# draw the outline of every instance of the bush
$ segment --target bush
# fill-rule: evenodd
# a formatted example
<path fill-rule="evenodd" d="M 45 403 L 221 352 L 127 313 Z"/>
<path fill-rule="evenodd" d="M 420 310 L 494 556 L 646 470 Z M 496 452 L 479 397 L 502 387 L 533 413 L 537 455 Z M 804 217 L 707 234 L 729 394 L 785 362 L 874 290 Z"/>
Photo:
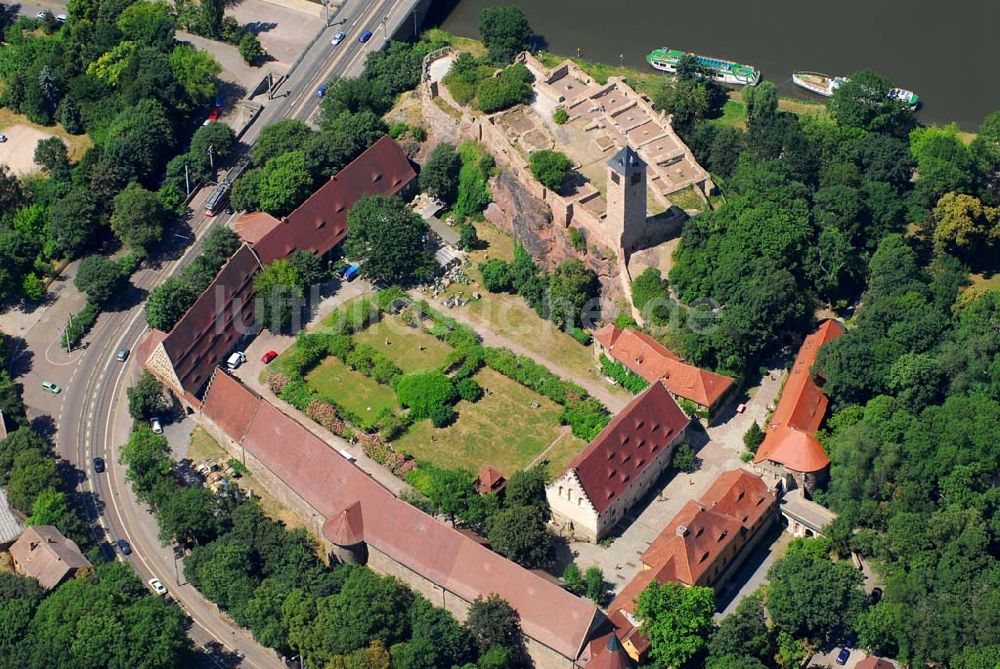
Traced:
<path fill-rule="evenodd" d="M 696 457 L 693 450 L 690 445 L 686 443 L 682 443 L 676 449 L 673 455 L 672 461 L 672 465 L 676 470 L 687 473 L 694 472 L 696 465 Z"/>
<path fill-rule="evenodd" d="M 371 377 L 380 384 L 393 385 L 397 378 L 402 375 L 402 371 L 395 363 L 385 356 L 381 354 L 376 354 L 374 364 L 371 373 Z"/>
<path fill-rule="evenodd" d="M 513 288 L 513 277 L 510 263 L 503 260 L 494 258 L 482 263 L 478 266 L 482 279 L 483 285 L 488 291 L 493 293 L 504 292 L 510 292 Z"/>
<path fill-rule="evenodd" d="M 556 124 L 561 125 L 565 124 L 568 120 L 568 114 L 565 108 L 559 107 L 561 108 L 557 108 L 553 114 L 553 119 Z"/>
<path fill-rule="evenodd" d="M 455 419 L 457 415 L 452 405 L 442 404 L 431 407 L 429 414 L 431 420 L 434 427 L 439 428 L 444 428 L 451 424 Z"/>
<path fill-rule="evenodd" d="M 400 377 L 396 385 L 397 397 L 401 405 L 410 409 L 411 415 L 415 420 L 432 417 L 432 412 L 436 407 L 454 404 L 458 398 L 458 393 L 452 380 L 440 371 L 433 370 L 410 373 Z"/>
<path fill-rule="evenodd" d="M 486 113 L 492 113 L 503 110 L 518 104 L 529 102 L 532 96 L 532 89 L 530 83 L 534 80 L 529 70 L 523 64 L 515 64 L 505 69 L 497 76 L 489 77 L 480 81 L 476 87 L 476 108 Z"/>
<path fill-rule="evenodd" d="M 395 314 L 399 312 L 402 308 L 410 303 L 410 301 L 405 290 L 398 286 L 391 286 L 377 292 L 376 298 L 380 311 Z"/>
<path fill-rule="evenodd" d="M 575 563 L 569 563 L 564 570 L 563 579 L 565 586 L 570 592 L 579 595 L 584 593 L 585 587 L 583 577 L 579 568 Z"/>
<path fill-rule="evenodd" d="M 574 435 L 589 442 L 593 440 L 606 426 L 611 419 L 607 409 L 596 399 L 584 396 L 585 397 L 574 397 L 566 402 L 560 417 L 561 424 L 569 425 Z"/>
<path fill-rule="evenodd" d="M 612 379 L 624 388 L 636 395 L 647 388 L 649 384 L 645 379 L 627 368 L 621 363 L 610 359 L 605 355 L 601 353 L 600 360 L 601 370 L 604 375 Z"/>
<path fill-rule="evenodd" d="M 587 244 L 585 235 L 581 229 L 573 227 L 568 228 L 568 237 L 571 244 L 578 252 L 586 252 L 587 248 Z"/>
<path fill-rule="evenodd" d="M 63 335 L 60 340 L 60 344 L 63 349 L 67 350 L 77 345 L 93 326 L 99 316 L 100 312 L 97 306 L 88 301 L 81 310 L 74 315 L 71 321 L 65 329 Z"/>
<path fill-rule="evenodd" d="M 574 326 L 569 332 L 570 336 L 574 338 L 578 342 L 584 346 L 589 346 L 592 342 L 592 336 L 588 332 L 577 326 Z"/>
<path fill-rule="evenodd" d="M 539 150 L 531 153 L 529 160 L 530 168 L 533 175 L 542 185 L 556 193 L 561 191 L 572 168 L 572 162 L 561 152 L 549 150 Z"/>
<path fill-rule="evenodd" d="M 765 434 L 756 421 L 754 421 L 743 436 L 743 442 L 747 452 L 750 454 L 756 454 L 757 450 L 764 439 Z"/>
<path fill-rule="evenodd" d="M 464 378 L 455 385 L 459 395 L 463 400 L 474 403 L 481 399 L 484 391 L 478 382 L 470 378 Z"/>

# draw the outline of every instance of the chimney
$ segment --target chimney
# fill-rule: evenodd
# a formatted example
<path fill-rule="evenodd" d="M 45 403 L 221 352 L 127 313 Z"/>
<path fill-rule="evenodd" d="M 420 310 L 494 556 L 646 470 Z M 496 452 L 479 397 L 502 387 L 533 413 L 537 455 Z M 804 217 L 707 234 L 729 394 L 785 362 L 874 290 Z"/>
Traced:
<path fill-rule="evenodd" d="M 39 545 L 38 541 L 33 541 L 29 543 L 29 550 L 32 551 L 36 550 Z"/>
<path fill-rule="evenodd" d="M 688 532 L 688 529 L 686 525 L 680 524 L 676 529 L 676 535 L 682 537 L 687 536 Z"/>

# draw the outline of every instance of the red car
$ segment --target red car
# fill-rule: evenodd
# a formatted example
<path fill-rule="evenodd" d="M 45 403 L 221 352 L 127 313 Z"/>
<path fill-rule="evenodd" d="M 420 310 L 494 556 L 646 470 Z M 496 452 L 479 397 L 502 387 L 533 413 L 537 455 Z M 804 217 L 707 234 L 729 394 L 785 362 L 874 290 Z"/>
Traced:
<path fill-rule="evenodd" d="M 266 364 L 267 364 L 274 360 L 278 356 L 277 352 L 272 350 L 267 352 L 262 356 L 261 361 Z"/>
<path fill-rule="evenodd" d="M 221 110 L 217 108 L 213 108 L 210 112 L 207 118 L 203 123 L 203 125 L 207 125 L 211 122 L 218 121 L 221 116 Z"/>

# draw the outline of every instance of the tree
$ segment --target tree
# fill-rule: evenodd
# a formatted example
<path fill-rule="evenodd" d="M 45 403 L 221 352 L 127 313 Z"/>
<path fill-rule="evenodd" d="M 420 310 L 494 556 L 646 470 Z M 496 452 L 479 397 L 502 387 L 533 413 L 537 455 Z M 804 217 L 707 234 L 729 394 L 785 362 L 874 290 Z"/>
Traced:
<path fill-rule="evenodd" d="M 828 102 L 828 108 L 831 114 L 839 124 L 861 128 L 873 132 L 896 134 L 903 134 L 913 125 L 913 113 L 907 104 L 891 94 L 892 84 L 887 78 L 871 70 L 862 70 L 853 74 L 837 88 Z"/>
<path fill-rule="evenodd" d="M 171 475 L 173 465 L 167 440 L 161 435 L 154 434 L 149 427 L 143 426 L 132 432 L 128 442 L 121 449 L 120 460 L 127 468 L 127 477 L 140 498 L 147 499 L 158 483 Z"/>
<path fill-rule="evenodd" d="M 420 188 L 446 204 L 454 203 L 457 193 L 459 174 L 462 164 L 461 159 L 452 144 L 446 143 L 439 143 L 420 172 Z"/>
<path fill-rule="evenodd" d="M 68 177 L 70 165 L 66 146 L 59 137 L 48 137 L 37 142 L 33 158 L 35 163 L 54 178 L 61 179 Z"/>
<path fill-rule="evenodd" d="M 604 575 L 600 567 L 593 565 L 586 570 L 585 575 L 585 588 L 586 596 L 600 606 L 603 606 L 607 598 L 607 584 L 605 580 Z"/>
<path fill-rule="evenodd" d="M 967 257 L 985 249 L 988 244 L 1000 237 L 1000 208 L 984 207 L 979 199 L 970 195 L 949 192 L 942 196 L 935 206 L 933 213 L 935 222 L 934 233 L 934 250 L 939 253 L 948 252 Z"/>
<path fill-rule="evenodd" d="M 0 298 L 5 300 L 14 297 L 21 286 L 19 282 L 24 275 L 31 267 L 39 249 L 39 244 L 28 235 L 16 228 L 6 228 L 0 231 Z"/>
<path fill-rule="evenodd" d="M 297 277 L 300 286 L 305 287 L 317 285 L 329 278 L 330 274 L 324 267 L 323 261 L 316 255 L 310 251 L 300 250 L 293 253 L 289 260 L 290 265 Z"/>
<path fill-rule="evenodd" d="M 679 133 L 685 136 L 689 134 L 698 122 L 707 116 L 711 108 L 711 100 L 709 90 L 699 81 L 685 81 L 678 77 L 664 82 L 660 90 L 654 98 L 654 104 L 656 108 L 670 114 L 672 127 Z"/>
<path fill-rule="evenodd" d="M 123 243 L 132 248 L 147 251 L 157 242 L 162 241 L 163 229 L 166 219 L 166 213 L 156 195 L 133 181 L 120 193 L 114 198 L 114 208 L 111 217 L 111 227 L 115 234 Z"/>
<path fill-rule="evenodd" d="M 817 642 L 829 642 L 853 627 L 864 604 L 864 594 L 860 587 L 861 574 L 848 563 L 834 563 L 805 551 L 794 551 L 770 567 L 768 576 L 770 583 L 768 594 L 767 608 L 777 626 L 797 637 L 807 637 Z"/>
<path fill-rule="evenodd" d="M 531 153 L 529 159 L 530 168 L 533 175 L 543 186 L 557 193 L 561 192 L 572 169 L 572 162 L 561 152 L 549 150 L 540 150 Z"/>
<path fill-rule="evenodd" d="M 562 576 L 566 589 L 575 594 L 579 595 L 583 594 L 585 590 L 585 586 L 582 574 L 579 568 L 574 562 L 570 562 L 565 568 Z"/>
<path fill-rule="evenodd" d="M 0 657 L 11 659 L 15 657 L 18 651 L 23 651 L 30 624 L 38 603 L 43 599 L 44 593 L 38 582 L 32 578 L 5 572 L 0 574 Z"/>
<path fill-rule="evenodd" d="M 518 613 L 512 608 L 508 602 L 495 593 L 485 599 L 481 596 L 476 598 L 470 607 L 465 624 L 481 654 L 485 654 L 491 648 L 498 647 L 517 652 L 523 647 L 523 637 Z"/>
<path fill-rule="evenodd" d="M 429 370 L 410 373 L 400 377 L 396 384 L 396 390 L 398 401 L 404 406 L 409 408 L 411 416 L 416 420 L 429 417 L 433 408 L 445 405 L 453 405 L 458 399 L 458 393 L 452 380 L 442 372 L 435 370 Z"/>
<path fill-rule="evenodd" d="M 84 258 L 79 265 L 73 284 L 81 291 L 85 293 L 90 301 L 99 306 L 105 305 L 120 292 L 125 278 L 118 264 L 106 257 L 93 255 Z"/>
<path fill-rule="evenodd" d="M 292 151 L 269 160 L 261 170 L 258 188 L 258 196 L 261 209 L 275 216 L 283 216 L 289 213 L 305 200 L 312 188 L 312 178 L 306 167 L 304 154 L 300 151 Z"/>
<path fill-rule="evenodd" d="M 29 427 L 21 427 L 12 433 L 5 439 L 0 441 L 0 482 L 6 483 L 13 468 L 15 459 L 20 453 L 31 451 L 46 455 L 50 453 L 50 447 L 48 442 Z M 5 420 L 8 415 L 13 416 L 14 414 L 8 413 L 4 407 Z"/>
<path fill-rule="evenodd" d="M 261 168 L 249 169 L 235 182 L 230 195 L 230 202 L 235 209 L 243 211 L 256 211 L 261 209 L 259 194 L 259 190 L 261 182 Z"/>
<path fill-rule="evenodd" d="M 216 78 L 223 70 L 210 53 L 196 49 L 188 44 L 179 44 L 173 48 L 169 57 L 169 61 L 171 69 L 187 95 L 196 104 L 201 104 L 209 100 L 214 94 L 217 86 Z"/>
<path fill-rule="evenodd" d="M 529 70 L 523 65 L 519 63 L 505 68 L 498 76 L 485 78 L 476 85 L 476 108 L 488 114 L 500 111 L 521 103 L 527 103 L 531 99 L 533 92 L 531 85 L 533 78 Z"/>
<path fill-rule="evenodd" d="M 764 439 L 764 433 L 757 422 L 753 421 L 751 425 L 743 436 L 743 441 L 746 451 L 750 453 L 755 454 L 760 445 Z"/>
<path fill-rule="evenodd" d="M 478 266 L 484 287 L 489 291 L 494 293 L 501 292 L 510 292 L 513 288 L 512 276 L 510 263 L 497 258 L 492 258 L 483 263 Z"/>
<path fill-rule="evenodd" d="M 231 154 L 236 144 L 236 136 L 232 128 L 227 123 L 209 123 L 198 128 L 192 137 L 188 154 L 194 170 L 197 175 L 205 181 L 214 178 L 213 162 L 215 166 Z"/>
<path fill-rule="evenodd" d="M 517 471 L 511 475 L 504 490 L 504 504 L 509 507 L 531 507 L 537 509 L 542 515 L 544 520 L 548 521 L 550 512 L 545 490 L 546 482 L 546 475 L 543 466 L 539 465 L 531 468 Z"/>
<path fill-rule="evenodd" d="M 126 7 L 121 13 L 117 21 L 117 26 L 125 39 L 142 44 L 153 46 L 161 50 L 169 49 L 173 44 L 177 18 L 173 15 L 171 6 L 165 2 L 151 2 L 142 0 Z"/>
<path fill-rule="evenodd" d="M 768 662 L 773 656 L 776 649 L 767 621 L 762 597 L 755 593 L 740 602 L 735 611 L 723 619 L 719 627 L 712 636 L 708 644 L 710 658 L 719 659 L 732 656 L 753 658 L 761 662 Z"/>
<path fill-rule="evenodd" d="M 396 284 L 405 285 L 417 280 L 425 280 L 431 277 L 437 264 L 426 250 L 423 239 L 427 231 L 427 224 L 397 197 L 374 196 L 358 200 L 348 215 L 348 234 L 343 246 L 346 256 L 360 261 L 362 275 L 372 280 L 390 285 Z"/>
<path fill-rule="evenodd" d="M 160 528 L 160 539 L 162 543 L 167 544 L 174 540 L 186 541 L 192 540 L 199 545 L 215 539 L 220 530 L 220 520 L 215 514 L 214 494 L 206 487 L 180 487 L 157 502 L 157 518 Z"/>
<path fill-rule="evenodd" d="M 266 54 L 257 36 L 248 31 L 242 35 L 237 45 L 240 55 L 246 64 L 251 65 L 256 65 Z"/>
<path fill-rule="evenodd" d="M 583 320 L 585 307 L 598 296 L 599 285 L 596 274 L 584 265 L 581 260 L 575 258 L 566 261 L 555 269 L 549 278 L 549 313 L 552 320 L 564 326 L 572 326 Z"/>
<path fill-rule="evenodd" d="M 527 568 L 535 568 L 542 567 L 550 561 L 553 548 L 553 538 L 547 527 L 542 514 L 538 508 L 533 506 L 529 507 L 506 507 L 489 519 L 487 536 L 494 551 Z"/>
<path fill-rule="evenodd" d="M 948 192 L 969 193 L 977 179 L 975 160 L 970 150 L 961 139 L 958 127 L 953 124 L 943 128 L 933 127 L 924 127 L 914 130 L 910 136 L 910 145 L 912 154 L 917 164 L 917 179 L 914 195 L 916 203 L 928 209 L 932 208 L 939 199 Z"/>
<path fill-rule="evenodd" d="M 29 449 L 17 453 L 13 459 L 13 466 L 8 480 L 7 491 L 9 502 L 16 509 L 27 515 L 32 512 L 37 498 L 43 493 L 51 489 L 59 489 L 63 484 L 57 468 L 56 460 L 45 452 Z"/>
<path fill-rule="evenodd" d="M 279 260 L 268 265 L 254 277 L 254 287 L 260 306 L 256 312 L 262 326 L 275 333 L 286 332 L 292 324 L 294 316 L 302 309 L 304 293 L 299 276 L 289 260 Z"/>
<path fill-rule="evenodd" d="M 38 494 L 33 503 L 31 516 L 27 520 L 27 525 L 57 525 L 69 511 L 68 501 L 65 493 L 53 488 L 48 488 Z"/>
<path fill-rule="evenodd" d="M 196 299 L 197 294 L 186 281 L 178 277 L 168 277 L 163 283 L 151 292 L 145 306 L 146 318 L 151 328 L 165 332 L 169 332 L 176 323 Z"/>
<path fill-rule="evenodd" d="M 427 600 L 417 597 L 410 609 L 411 637 L 409 645 L 419 647 L 422 663 L 401 663 L 404 668 L 417 669 L 424 667 L 452 667 L 459 666 L 472 657 L 472 640 L 467 630 L 460 625 L 450 613 L 443 609 L 432 606 Z M 396 647 L 392 647 L 393 667 L 398 660 Z"/>
<path fill-rule="evenodd" d="M 706 645 L 708 636 L 712 629 L 715 604 L 714 592 L 711 588 L 699 586 L 686 587 L 676 582 L 659 583 L 654 580 L 640 594 L 636 603 L 636 614 L 643 622 L 643 629 L 650 642 L 650 657 L 663 666 L 680 667 L 700 652 Z"/>
<path fill-rule="evenodd" d="M 480 13 L 478 29 L 492 61 L 498 65 L 510 63 L 516 54 L 529 48 L 532 31 L 527 19 L 522 10 L 514 6 L 499 5 L 484 8 Z"/>
<path fill-rule="evenodd" d="M 163 393 L 163 387 L 160 381 L 148 371 L 143 371 L 135 384 L 127 389 L 130 415 L 137 421 L 148 421 L 156 417 L 162 416 L 168 409 L 167 401 Z"/>
<path fill-rule="evenodd" d="M 74 258 L 79 256 L 92 241 L 97 229 L 97 209 L 92 199 L 82 190 L 74 189 L 69 194 L 53 203 L 50 208 L 50 212 L 45 231 L 45 255 L 51 258 Z"/>
<path fill-rule="evenodd" d="M 146 183 L 159 173 L 176 142 L 174 130 L 170 117 L 161 103 L 154 99 L 144 99 L 133 106 L 123 109 L 112 121 L 106 135 L 101 156 L 102 169 L 92 172 L 92 179 L 114 178 L 113 182 L 123 187 L 131 178 Z M 107 193 L 108 200 L 115 193 Z"/>
<path fill-rule="evenodd" d="M 322 639 L 326 651 L 332 654 L 343 654 L 352 652 L 377 639 L 388 645 L 403 640 L 408 635 L 410 622 L 408 612 L 413 600 L 413 594 L 396 579 L 377 575 L 369 569 L 351 568 L 338 594 L 320 599 L 317 603 L 317 613 L 313 631 Z"/>
<path fill-rule="evenodd" d="M 250 153 L 252 164 L 256 166 L 262 166 L 272 159 L 293 151 L 300 150 L 308 139 L 315 134 L 306 123 L 297 119 L 283 119 L 267 125 L 262 130 Z"/>

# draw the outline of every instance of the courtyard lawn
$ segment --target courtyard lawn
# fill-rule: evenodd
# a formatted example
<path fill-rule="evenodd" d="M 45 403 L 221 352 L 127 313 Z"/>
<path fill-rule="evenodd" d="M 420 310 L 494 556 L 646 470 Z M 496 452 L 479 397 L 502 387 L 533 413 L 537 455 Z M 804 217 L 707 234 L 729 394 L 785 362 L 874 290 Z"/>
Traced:
<path fill-rule="evenodd" d="M 331 399 L 349 411 L 361 416 L 375 416 L 385 409 L 396 412 L 398 408 L 394 391 L 389 386 L 383 385 L 349 368 L 337 358 L 330 356 L 306 375 L 307 384 L 321 396 Z"/>
<path fill-rule="evenodd" d="M 472 264 L 466 271 L 472 281 L 468 286 L 455 284 L 449 287 L 441 298 L 461 291 L 466 299 L 476 290 L 482 295 L 480 300 L 470 301 L 466 306 L 458 308 L 475 321 L 478 329 L 489 329 L 523 346 L 535 356 L 539 363 L 547 366 L 558 365 L 580 375 L 598 378 L 591 349 L 582 345 L 550 321 L 542 318 L 517 294 L 491 293 L 482 288 L 478 265 L 489 258 L 498 258 L 510 261 L 513 257 L 513 243 L 510 237 L 497 229 L 492 224 L 483 222 L 476 224 L 478 235 L 490 245 L 484 250 L 477 250 L 468 254 Z M 436 306 L 444 315 L 449 315 L 449 310 Z"/>
<path fill-rule="evenodd" d="M 443 467 L 464 467 L 474 471 L 483 465 L 491 465 L 507 475 L 527 466 L 559 437 L 564 428 L 558 423 L 562 407 L 490 369 L 482 369 L 474 377 L 489 393 L 474 405 L 461 400 L 456 406 L 459 418 L 451 425 L 442 429 L 434 428 L 429 420 L 419 421 L 401 438 L 393 443 L 396 448 L 416 458 Z M 550 473 L 560 469 L 586 444 L 581 440 L 566 433 L 553 450 L 560 462 L 550 464 Z M 531 408 L 531 402 L 538 402 L 540 408 Z"/>
<path fill-rule="evenodd" d="M 387 315 L 377 324 L 370 327 L 354 336 L 355 342 L 367 344 L 387 357 L 406 372 L 440 368 L 451 350 L 449 346 L 421 330 L 406 326 L 397 316 Z M 386 345 L 387 339 L 391 344 Z"/>

